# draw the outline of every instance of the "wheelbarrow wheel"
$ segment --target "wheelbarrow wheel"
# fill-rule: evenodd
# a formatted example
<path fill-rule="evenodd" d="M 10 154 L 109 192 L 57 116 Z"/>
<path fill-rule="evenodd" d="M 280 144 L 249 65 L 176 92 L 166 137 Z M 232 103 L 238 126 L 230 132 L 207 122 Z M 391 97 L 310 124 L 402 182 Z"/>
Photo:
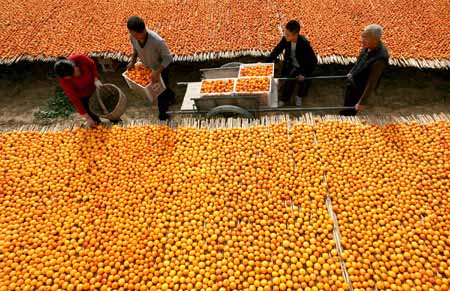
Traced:
<path fill-rule="evenodd" d="M 218 117 L 223 117 L 227 118 L 238 117 L 251 119 L 254 117 L 253 116 L 250 112 L 243 108 L 237 106 L 231 105 L 223 105 L 214 108 L 210 110 L 207 114 L 207 118 Z"/>

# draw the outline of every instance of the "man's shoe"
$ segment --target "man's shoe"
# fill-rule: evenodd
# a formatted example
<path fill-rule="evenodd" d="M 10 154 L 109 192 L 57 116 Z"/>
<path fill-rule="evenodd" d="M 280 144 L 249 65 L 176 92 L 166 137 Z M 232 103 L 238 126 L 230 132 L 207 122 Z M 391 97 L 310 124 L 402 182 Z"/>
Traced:
<path fill-rule="evenodd" d="M 174 96 L 170 99 L 169 104 L 169 106 L 176 104 L 176 96 Z"/>
<path fill-rule="evenodd" d="M 295 103 L 297 107 L 301 107 L 302 105 L 302 97 L 296 96 L 295 101 Z"/>
<path fill-rule="evenodd" d="M 169 119 L 169 115 L 166 113 L 163 113 L 159 114 L 159 120 L 161 121 L 165 121 Z"/>

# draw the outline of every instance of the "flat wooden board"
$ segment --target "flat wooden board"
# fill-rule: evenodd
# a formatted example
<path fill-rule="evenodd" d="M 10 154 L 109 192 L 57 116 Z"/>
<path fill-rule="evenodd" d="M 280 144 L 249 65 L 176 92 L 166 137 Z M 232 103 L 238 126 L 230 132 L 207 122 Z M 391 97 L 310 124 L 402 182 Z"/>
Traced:
<path fill-rule="evenodd" d="M 193 83 L 188 83 L 186 92 L 183 101 L 181 108 L 181 111 L 189 111 L 194 109 L 193 104 L 194 106 L 194 101 L 191 99 L 200 98 L 201 84 L 201 82 L 191 82 Z"/>
<path fill-rule="evenodd" d="M 239 73 L 239 65 L 238 67 L 224 68 L 214 68 L 201 70 L 203 79 L 214 79 L 233 78 L 237 78 Z"/>

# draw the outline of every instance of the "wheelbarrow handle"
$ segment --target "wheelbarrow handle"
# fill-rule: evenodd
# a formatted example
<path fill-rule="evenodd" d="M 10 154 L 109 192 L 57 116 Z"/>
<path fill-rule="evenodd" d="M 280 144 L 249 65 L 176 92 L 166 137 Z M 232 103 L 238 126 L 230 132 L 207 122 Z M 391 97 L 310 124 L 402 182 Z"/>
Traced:
<path fill-rule="evenodd" d="M 348 78 L 347 75 L 335 75 L 333 76 L 319 76 L 305 77 L 304 80 L 308 80 L 323 79 L 341 79 Z M 277 80 L 297 80 L 297 78 L 288 77 L 285 77 L 281 78 L 277 78 Z"/>

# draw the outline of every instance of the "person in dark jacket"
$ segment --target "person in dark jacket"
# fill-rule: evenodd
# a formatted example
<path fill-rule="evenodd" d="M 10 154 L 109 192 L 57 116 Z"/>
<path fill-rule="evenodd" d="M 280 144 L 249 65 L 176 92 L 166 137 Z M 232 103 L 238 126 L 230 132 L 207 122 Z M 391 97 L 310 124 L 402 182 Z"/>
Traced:
<path fill-rule="evenodd" d="M 317 64 L 317 58 L 314 51 L 306 37 L 300 34 L 300 23 L 294 20 L 290 20 L 286 25 L 285 30 L 285 35 L 274 49 L 266 61 L 270 63 L 275 61 L 284 50 L 284 57 L 282 71 L 281 73 L 282 77 L 296 78 L 298 80 L 287 80 L 284 85 L 283 91 L 280 99 L 279 105 L 282 106 L 290 101 L 290 98 L 295 87 L 298 83 L 298 89 L 295 102 L 297 106 L 301 106 L 302 102 L 302 98 L 306 96 L 310 85 L 310 81 L 305 80 L 305 77 L 311 76 L 311 75 Z"/>
<path fill-rule="evenodd" d="M 362 41 L 362 49 L 353 68 L 351 70 L 348 75 L 347 88 L 346 86 L 344 106 L 356 108 L 345 110 L 340 112 L 340 115 L 353 116 L 364 109 L 364 105 L 369 97 L 374 92 L 378 85 L 382 74 L 388 64 L 389 58 L 388 50 L 381 41 L 383 30 L 381 26 L 377 24 L 371 24 L 366 27 L 362 33 L 361 37 Z"/>

